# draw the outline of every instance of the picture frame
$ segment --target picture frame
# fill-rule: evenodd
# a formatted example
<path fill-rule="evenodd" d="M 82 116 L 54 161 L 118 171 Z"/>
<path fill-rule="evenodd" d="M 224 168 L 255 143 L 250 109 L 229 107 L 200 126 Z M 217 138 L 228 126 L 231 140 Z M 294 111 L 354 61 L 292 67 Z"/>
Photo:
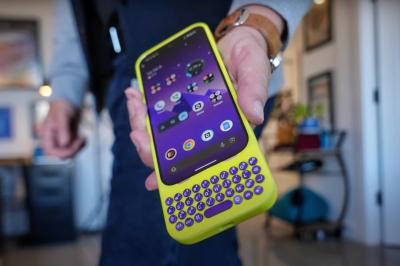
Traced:
<path fill-rule="evenodd" d="M 332 5 L 333 0 L 323 0 L 318 4 L 314 4 L 313 8 L 309 12 L 304 19 L 304 43 L 305 51 L 308 52 L 320 47 L 332 41 L 333 37 L 333 22 Z"/>
<path fill-rule="evenodd" d="M 323 109 L 323 113 L 321 119 L 321 128 L 329 130 L 335 130 L 334 100 L 333 85 L 333 74 L 331 71 L 327 71 L 310 77 L 307 82 L 308 92 L 308 104 L 311 110 L 315 110 L 316 106 L 321 105 Z"/>
<path fill-rule="evenodd" d="M 32 19 L 0 18 L 0 89 L 35 89 L 43 83 L 44 77 L 39 50 L 39 38 L 38 29 L 39 25 L 38 21 Z"/>
<path fill-rule="evenodd" d="M 3 141 L 8 141 L 12 139 L 13 137 L 13 115 L 12 108 L 8 106 L 0 106 L 0 142 Z"/>

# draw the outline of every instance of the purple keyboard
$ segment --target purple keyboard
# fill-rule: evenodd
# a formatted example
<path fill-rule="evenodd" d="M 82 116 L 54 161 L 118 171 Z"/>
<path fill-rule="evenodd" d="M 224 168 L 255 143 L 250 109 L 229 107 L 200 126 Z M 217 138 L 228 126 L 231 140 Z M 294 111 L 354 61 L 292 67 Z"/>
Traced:
<path fill-rule="evenodd" d="M 167 198 L 165 202 L 169 216 L 169 222 L 175 225 L 176 230 L 181 231 L 186 227 L 190 227 L 195 223 L 200 223 L 204 220 L 217 215 L 243 202 L 263 193 L 263 187 L 260 185 L 265 181 L 265 177 L 261 173 L 261 167 L 257 165 L 257 158 L 252 157 L 246 162 L 240 162 L 239 165 L 230 167 L 227 171 L 221 171 L 218 176 L 214 175 L 208 179 L 204 179 L 200 184 L 196 184 L 191 188 L 186 188 L 181 192 Z"/>

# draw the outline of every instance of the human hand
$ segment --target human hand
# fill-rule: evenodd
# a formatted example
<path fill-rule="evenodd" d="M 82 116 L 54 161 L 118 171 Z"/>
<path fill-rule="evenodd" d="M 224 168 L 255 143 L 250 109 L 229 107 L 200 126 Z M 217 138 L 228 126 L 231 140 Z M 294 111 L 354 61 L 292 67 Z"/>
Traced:
<path fill-rule="evenodd" d="M 85 144 L 85 138 L 78 136 L 78 127 L 80 115 L 79 109 L 76 108 L 68 102 L 63 100 L 58 100 L 51 103 L 49 111 L 43 123 L 39 127 L 39 133 L 42 145 L 44 150 L 47 155 L 55 156 L 64 159 L 71 158 L 79 151 L 80 151 Z"/>
<path fill-rule="evenodd" d="M 230 74 L 235 87 L 237 90 L 239 104 L 245 115 L 249 121 L 253 126 L 261 124 L 264 119 L 263 109 L 268 97 L 268 85 L 271 75 L 271 70 L 269 61 L 267 55 L 267 45 L 262 35 L 255 29 L 248 27 L 237 27 L 224 36 L 217 45 L 219 49 Z M 150 146 L 150 139 L 146 129 L 146 121 L 147 109 L 143 102 L 142 96 L 137 88 L 128 88 L 125 92 L 127 99 L 127 104 L 131 127 L 130 138 L 135 145 L 142 161 L 149 167 L 154 168 Z M 150 191 L 158 188 L 156 175 L 154 171 L 146 178 L 145 187 Z"/>

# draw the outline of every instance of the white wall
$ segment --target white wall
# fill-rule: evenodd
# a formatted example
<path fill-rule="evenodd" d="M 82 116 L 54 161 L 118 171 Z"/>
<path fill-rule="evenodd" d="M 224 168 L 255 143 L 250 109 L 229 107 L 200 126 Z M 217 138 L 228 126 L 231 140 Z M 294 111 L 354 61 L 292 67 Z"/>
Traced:
<path fill-rule="evenodd" d="M 18 90 L 18 88 L 10 88 L 6 91 L 0 90 L 0 105 L 7 105 L 12 107 L 15 118 L 13 122 L 14 126 L 14 139 L 10 142 L 0 142 L 0 157 L 18 157 L 31 155 L 34 144 L 33 143 L 31 131 L 31 104 L 40 97 L 35 90 Z M 44 63 L 44 69 L 47 70 L 48 64 L 51 56 L 52 48 L 53 14 L 53 0 L 17 0 L 0 0 L 0 17 L 11 18 L 36 19 L 39 23 L 39 28 L 40 48 L 41 58 Z"/>
<path fill-rule="evenodd" d="M 345 237 L 369 244 L 377 244 L 379 240 L 379 210 L 376 205 L 375 198 L 377 190 L 377 181 L 376 148 L 376 115 L 372 95 L 374 80 L 372 65 L 373 59 L 373 50 L 371 8 L 371 2 L 362 0 L 340 1 L 333 1 L 333 41 L 321 47 L 309 52 L 304 52 L 302 28 L 296 35 L 290 53 L 294 59 L 296 53 L 302 54 L 296 60 L 300 70 L 297 71 L 300 76 L 298 97 L 302 102 L 307 102 L 307 79 L 312 76 L 329 70 L 333 72 L 335 121 L 337 129 L 347 131 L 347 136 L 343 148 L 345 160 L 349 172 L 351 183 L 350 206 L 345 222 Z M 337 217 L 342 203 L 343 195 L 342 183 L 340 176 L 312 176 L 307 178 L 306 184 L 326 197 L 332 209 L 329 218 L 333 219 Z M 329 169 L 335 168 L 334 161 L 327 161 Z"/>

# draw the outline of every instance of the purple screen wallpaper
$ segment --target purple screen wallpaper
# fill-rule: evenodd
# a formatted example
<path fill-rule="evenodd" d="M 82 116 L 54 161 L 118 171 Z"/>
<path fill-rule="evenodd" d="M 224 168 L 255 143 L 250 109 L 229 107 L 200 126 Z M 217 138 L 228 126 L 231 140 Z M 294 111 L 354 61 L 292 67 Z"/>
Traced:
<path fill-rule="evenodd" d="M 199 27 L 184 34 L 145 58 L 142 62 L 141 69 L 148 106 L 148 110 L 162 179 L 165 184 L 170 185 L 178 183 L 203 170 L 240 152 L 247 145 L 248 137 L 209 43 L 204 29 Z"/>

